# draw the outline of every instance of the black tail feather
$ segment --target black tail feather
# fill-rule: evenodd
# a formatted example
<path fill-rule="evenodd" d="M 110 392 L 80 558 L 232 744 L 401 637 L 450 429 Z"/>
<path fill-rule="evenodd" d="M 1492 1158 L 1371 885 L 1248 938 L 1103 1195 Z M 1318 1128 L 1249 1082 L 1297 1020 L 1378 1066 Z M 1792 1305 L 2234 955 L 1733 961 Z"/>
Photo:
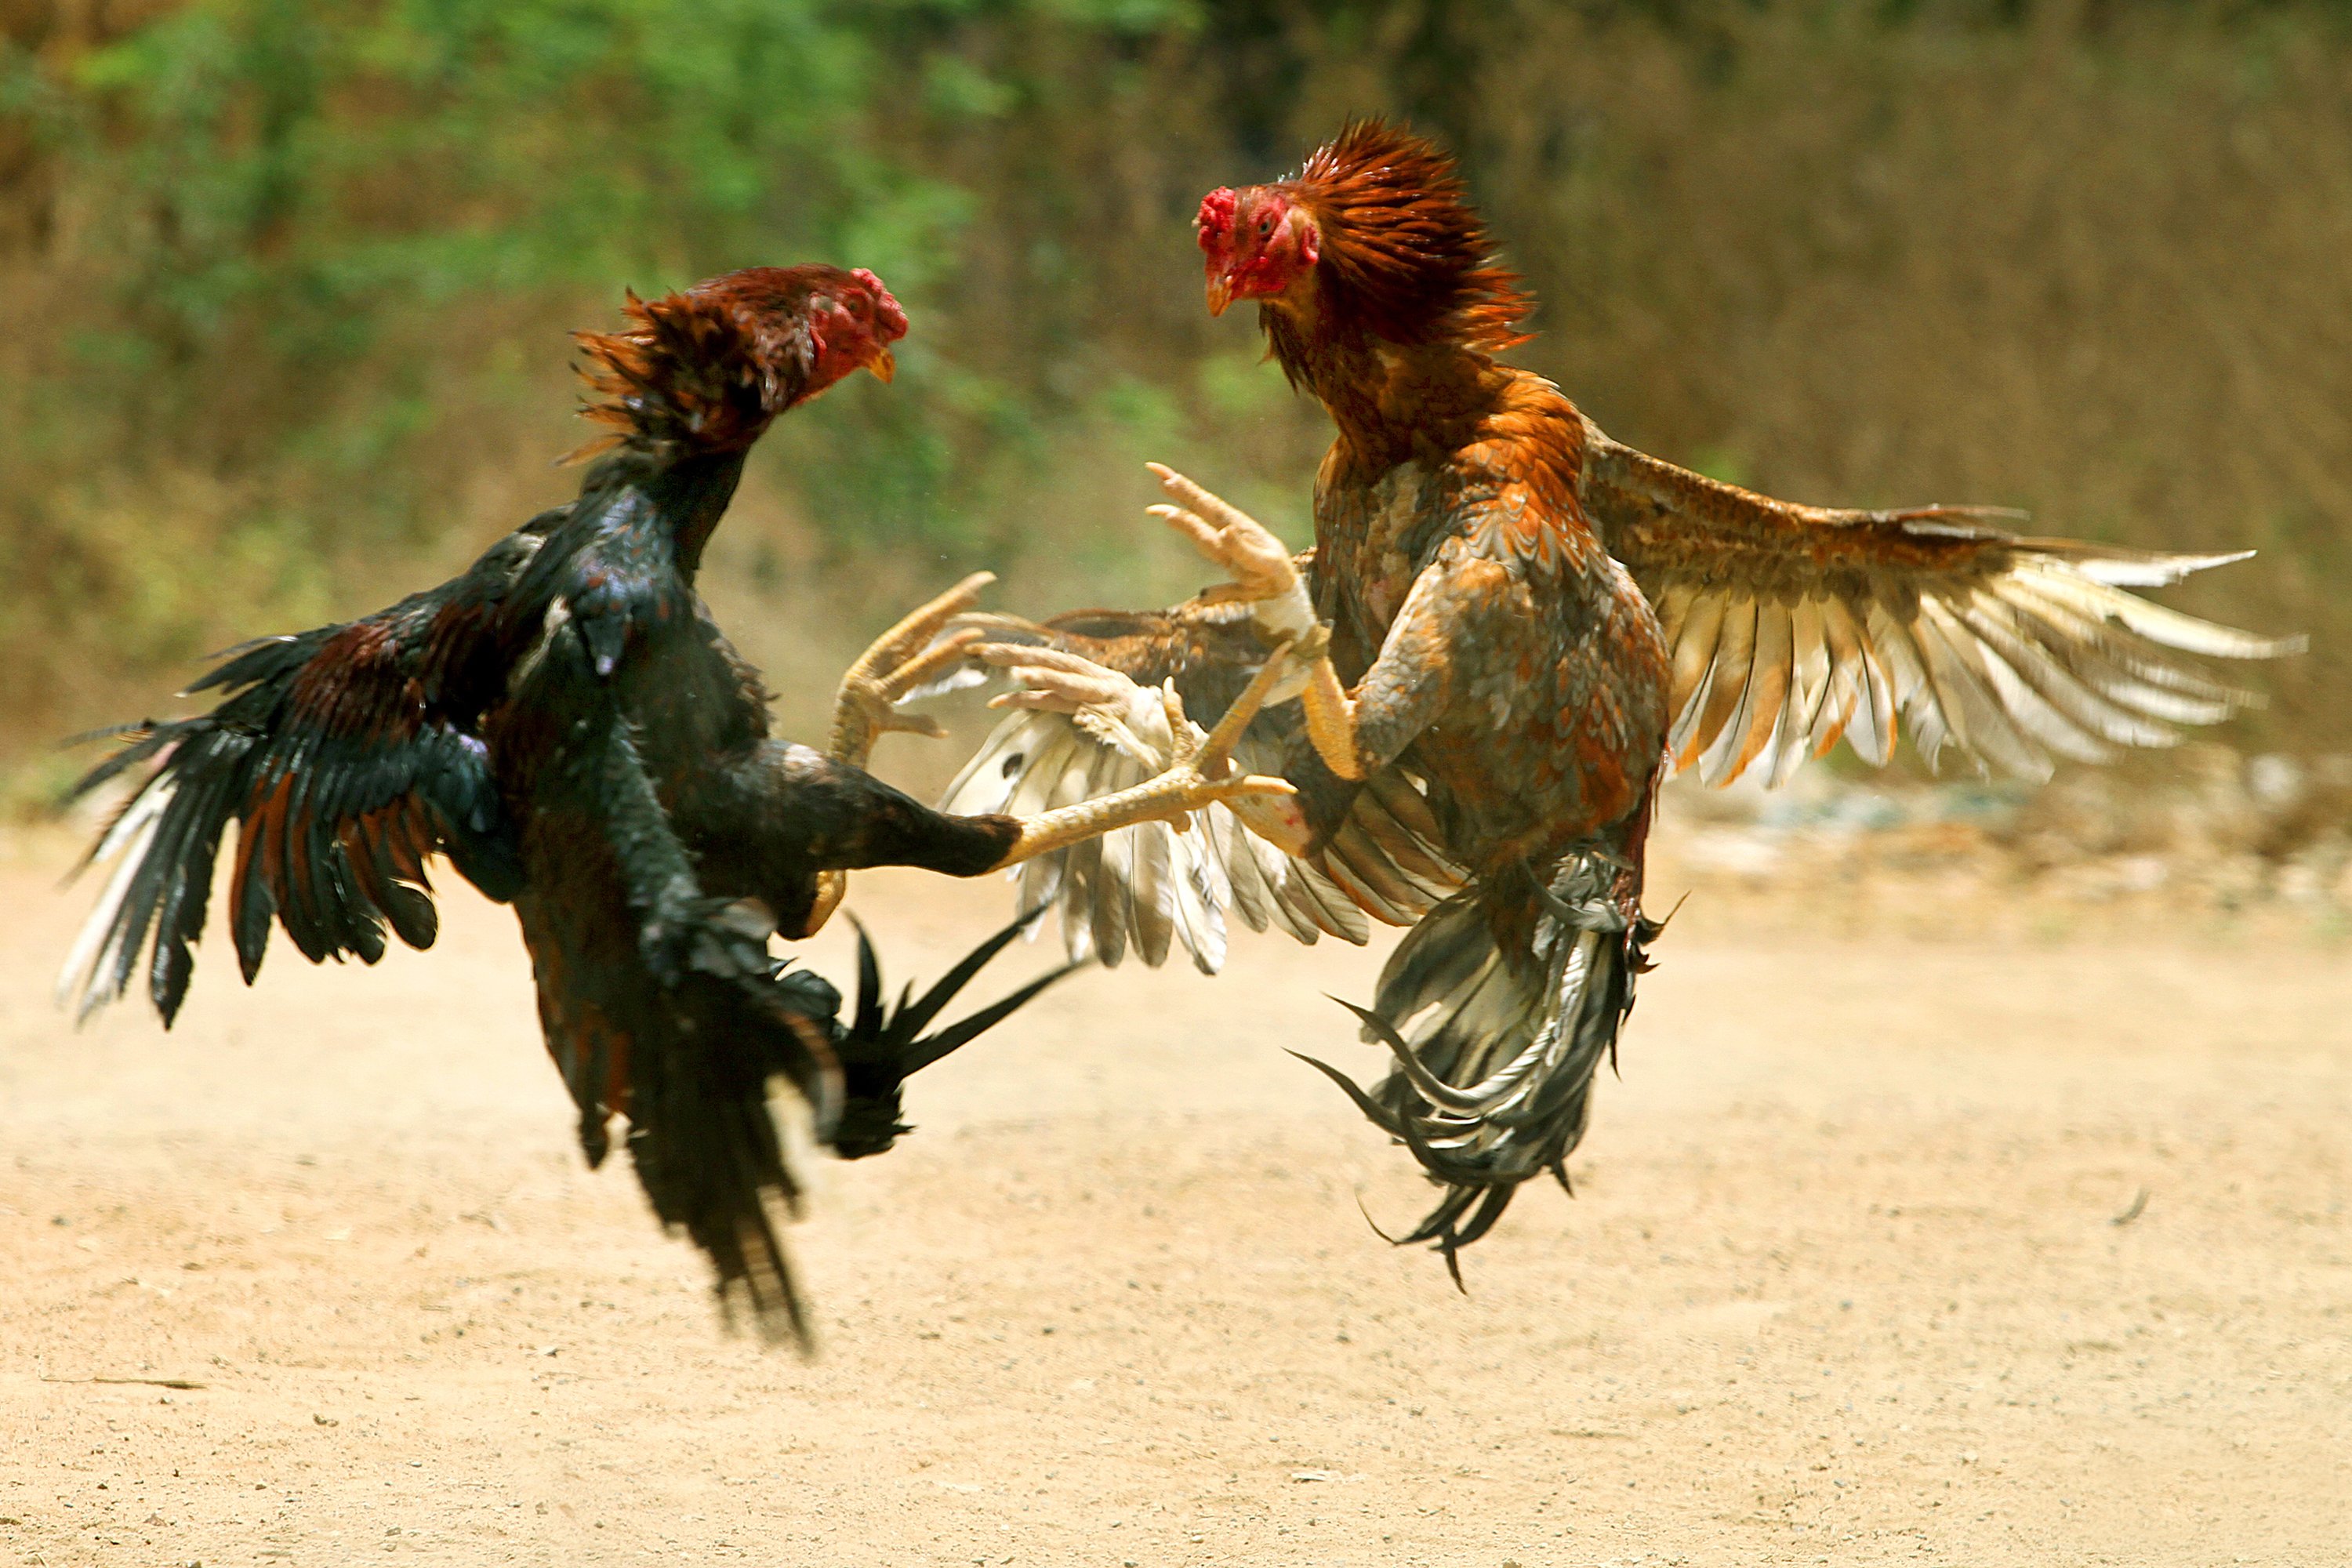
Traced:
<path fill-rule="evenodd" d="M 897 1026 L 911 1035 L 919 1032 L 993 957 L 1033 925 L 1044 911 L 1035 910 L 1024 914 L 981 943 L 944 974 L 919 1000 L 910 1004 L 904 999 L 912 993 L 912 982 L 905 989 L 898 1012 Z M 873 955 L 869 938 L 862 925 L 857 925 L 861 952 L 861 981 L 867 971 Z M 870 966 L 878 987 L 878 962 Z"/>
<path fill-rule="evenodd" d="M 1070 963 L 1052 970 L 1004 997 L 926 1037 L 922 1032 L 983 967 L 1045 912 L 1042 907 L 1024 913 L 977 946 L 918 998 L 909 984 L 894 1010 L 884 1007 L 880 964 L 866 930 L 850 917 L 859 934 L 859 990 L 850 1028 L 835 1042 L 845 1076 L 845 1107 L 831 1140 L 835 1152 L 846 1160 L 866 1157 L 888 1150 L 909 1128 L 900 1121 L 904 1080 L 978 1037 L 1083 964 Z"/>
<path fill-rule="evenodd" d="M 868 934 L 859 927 L 858 992 L 843 1027 L 842 996 L 822 975 L 787 963 L 763 970 L 764 981 L 746 976 L 753 950 L 725 921 L 721 900 L 705 900 L 669 942 L 678 954 L 668 967 L 670 1006 L 693 1025 L 676 1033 L 669 1050 L 635 1053 L 629 1143 L 640 1179 L 662 1220 L 683 1230 L 713 1261 L 722 1308 L 731 1318 L 742 1304 L 760 1332 L 814 1352 L 811 1321 L 772 1210 L 797 1215 L 802 1192 L 766 1102 L 766 1085 L 776 1076 L 791 1079 L 816 1111 L 816 1133 L 845 1159 L 881 1152 L 908 1129 L 898 1121 L 904 1080 L 992 1027 L 1077 966 L 1063 966 L 931 1035 L 922 1033 L 966 984 L 1035 918 L 1035 911 L 987 939 L 919 996 L 886 1003 L 879 961 Z M 828 1080 L 837 1061 L 838 1090 Z"/>

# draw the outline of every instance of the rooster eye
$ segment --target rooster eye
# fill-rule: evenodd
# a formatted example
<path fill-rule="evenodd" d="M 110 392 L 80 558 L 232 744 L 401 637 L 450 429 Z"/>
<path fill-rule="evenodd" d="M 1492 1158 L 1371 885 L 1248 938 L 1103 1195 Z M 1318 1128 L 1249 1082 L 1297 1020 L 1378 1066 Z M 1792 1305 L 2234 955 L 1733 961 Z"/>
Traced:
<path fill-rule="evenodd" d="M 1270 235 L 1273 226 L 1272 219 L 1263 217 L 1257 226 L 1257 233 L 1260 237 L 1265 237 Z"/>

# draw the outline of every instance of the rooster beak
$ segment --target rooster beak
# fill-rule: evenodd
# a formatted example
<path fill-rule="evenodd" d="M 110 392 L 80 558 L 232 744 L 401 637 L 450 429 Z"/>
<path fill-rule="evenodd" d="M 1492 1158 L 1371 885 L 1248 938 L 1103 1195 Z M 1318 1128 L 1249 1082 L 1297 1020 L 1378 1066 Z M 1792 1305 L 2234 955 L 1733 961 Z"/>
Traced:
<path fill-rule="evenodd" d="M 1228 278 L 1219 273 L 1208 279 L 1206 288 L 1207 309 L 1212 317 L 1221 317 L 1232 300 L 1232 285 Z"/>
<path fill-rule="evenodd" d="M 887 384 L 893 380 L 895 374 L 895 357 L 887 346 L 877 348 L 874 354 L 866 363 L 866 366 L 878 380 Z"/>

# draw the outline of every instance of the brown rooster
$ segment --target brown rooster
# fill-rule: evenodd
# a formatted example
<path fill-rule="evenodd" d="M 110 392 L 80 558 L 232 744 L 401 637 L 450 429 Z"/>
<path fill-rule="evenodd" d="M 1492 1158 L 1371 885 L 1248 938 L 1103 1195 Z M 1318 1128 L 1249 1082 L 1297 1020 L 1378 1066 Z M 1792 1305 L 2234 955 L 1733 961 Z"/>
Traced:
<path fill-rule="evenodd" d="M 583 1149 L 601 1162 L 614 1115 L 626 1118 L 632 1160 L 657 1214 L 711 1256 L 723 1300 L 746 1294 L 763 1330 L 808 1331 L 771 1213 L 799 1192 L 766 1105 L 771 1079 L 787 1078 L 812 1110 L 819 1136 L 845 1157 L 881 1152 L 896 1139 L 901 1081 L 1034 994 L 1035 985 L 930 1037 L 916 1036 L 1012 932 L 999 933 L 924 997 L 885 1016 L 871 951 L 861 952 L 861 1002 L 845 1027 L 830 984 L 770 960 L 767 937 L 805 935 L 828 913 L 846 868 L 895 863 L 967 877 L 1058 849 L 1108 827 L 1288 785 L 1227 773 L 1223 754 L 1276 670 L 1242 694 L 1223 732 L 1139 788 L 1041 816 L 942 816 L 873 778 L 862 767 L 880 731 L 929 726 L 894 715 L 892 702 L 957 650 L 919 652 L 988 579 L 975 576 L 886 634 L 844 680 L 829 755 L 772 736 L 760 679 L 710 620 L 694 588 L 702 552 L 729 504 L 750 449 L 774 419 L 861 368 L 887 382 L 906 318 L 872 273 L 804 266 L 740 271 L 630 309 L 628 331 L 582 335 L 602 438 L 577 498 L 506 536 L 461 577 L 354 622 L 248 644 L 195 685 L 227 694 L 207 714 L 130 728 L 131 744 L 89 774 L 80 793 L 144 765 L 140 784 L 90 856 L 121 859 L 60 979 L 84 1012 L 121 997 L 139 969 L 167 1026 L 184 998 L 225 829 L 238 824 L 226 919 L 246 980 L 259 968 L 275 919 L 307 959 L 382 956 L 385 927 L 418 948 L 436 933 L 425 863 L 437 852 L 489 898 L 513 903 L 531 955 L 546 1043 L 578 1107 Z"/>
<path fill-rule="evenodd" d="M 997 619 L 987 661 L 1013 668 L 1024 689 L 997 700 L 1018 707 L 950 794 L 957 809 L 1063 802 L 1141 776 L 1174 739 L 1137 682 L 1168 680 L 1187 695 L 1234 690 L 1275 645 L 1303 656 L 1236 755 L 1298 784 L 1297 800 L 1211 808 L 1195 835 L 1138 827 L 1027 869 L 1024 904 L 1060 900 L 1073 955 L 1118 956 L 1117 931 L 1153 932 L 1173 893 L 1196 904 L 1176 926 L 1206 968 L 1223 942 L 1219 895 L 1261 929 L 1281 894 L 1415 924 L 1388 963 L 1363 1021 L 1367 1038 L 1391 1047 L 1398 1069 L 1369 1093 L 1318 1062 L 1446 1191 L 1408 1237 L 1454 1253 L 1491 1228 L 1522 1180 L 1563 1165 L 1586 1127 L 1592 1073 L 1615 1045 L 1655 927 L 1640 907 L 1645 840 L 1659 779 L 1694 763 L 1710 783 L 1760 766 L 1774 783 L 1843 737 L 1883 764 L 1903 721 L 1931 761 L 1945 749 L 2035 779 L 2059 756 L 2094 761 L 2226 716 L 2245 696 L 2180 666 L 2170 650 L 2246 659 L 2295 647 L 2195 620 L 2122 593 L 2240 557 L 2169 555 L 2011 534 L 1993 508 L 1832 510 L 1781 502 L 1681 469 L 1612 441 L 1551 383 L 1494 357 L 1520 341 L 1530 301 L 1494 253 L 1446 156 L 1400 128 L 1353 123 L 1286 181 L 1209 195 L 1197 217 L 1211 313 L 1254 300 L 1275 359 L 1328 410 L 1338 434 L 1316 481 L 1316 548 L 1296 561 L 1259 525 L 1177 474 L 1157 469 L 1172 504 L 1156 508 L 1236 579 L 1167 613 L 1087 612 L 1036 626 Z M 1151 889 L 1131 868 L 1166 864 Z"/>

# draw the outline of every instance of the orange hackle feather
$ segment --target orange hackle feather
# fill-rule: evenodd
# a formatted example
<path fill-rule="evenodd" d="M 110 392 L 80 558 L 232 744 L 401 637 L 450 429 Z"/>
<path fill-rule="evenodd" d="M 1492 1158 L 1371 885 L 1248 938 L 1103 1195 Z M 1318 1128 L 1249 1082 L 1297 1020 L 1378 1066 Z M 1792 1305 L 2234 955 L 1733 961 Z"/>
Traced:
<path fill-rule="evenodd" d="M 1449 341 L 1492 353 L 1528 341 L 1518 326 L 1533 308 L 1516 274 L 1496 263 L 1496 247 L 1469 202 L 1454 159 L 1425 138 L 1374 117 L 1353 121 L 1307 158 L 1297 175 L 1281 184 L 1315 219 L 1321 237 L 1318 273 L 1326 326 L 1355 329 L 1402 345 Z"/>

